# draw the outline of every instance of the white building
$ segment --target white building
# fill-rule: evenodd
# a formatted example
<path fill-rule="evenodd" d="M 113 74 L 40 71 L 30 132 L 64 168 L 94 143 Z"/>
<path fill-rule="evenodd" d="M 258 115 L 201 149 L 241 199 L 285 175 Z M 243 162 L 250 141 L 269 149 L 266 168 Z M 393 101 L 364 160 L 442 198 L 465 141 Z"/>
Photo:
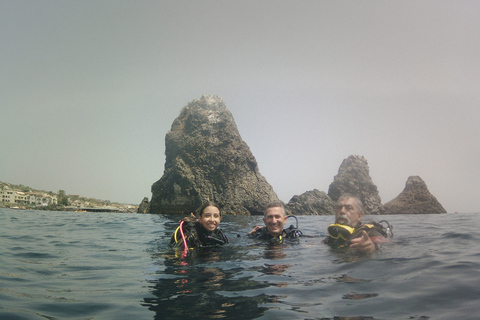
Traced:
<path fill-rule="evenodd" d="M 57 198 L 57 196 L 53 196 L 48 194 L 40 193 L 29 193 L 29 202 L 30 204 L 34 204 L 38 206 L 45 206 L 58 203 Z"/>
<path fill-rule="evenodd" d="M 15 204 L 31 204 L 39 206 L 45 206 L 58 203 L 57 196 L 41 193 L 27 193 L 15 190 L 5 189 L 0 190 L 0 201 Z"/>
<path fill-rule="evenodd" d="M 1 190 L 1 196 L 2 202 L 8 202 L 14 204 L 26 204 L 29 202 L 29 198 L 27 194 L 23 192 L 12 190 L 6 189 L 8 190 Z"/>
<path fill-rule="evenodd" d="M 16 191 L 6 189 L 4 190 L 0 190 L 0 194 L 1 200 L 2 202 L 15 203 L 15 197 Z"/>

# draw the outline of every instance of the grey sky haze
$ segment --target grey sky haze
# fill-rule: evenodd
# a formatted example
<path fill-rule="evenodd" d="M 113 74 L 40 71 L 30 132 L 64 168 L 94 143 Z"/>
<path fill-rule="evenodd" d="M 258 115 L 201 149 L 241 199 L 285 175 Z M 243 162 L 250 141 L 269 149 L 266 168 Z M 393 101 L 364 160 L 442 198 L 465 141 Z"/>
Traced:
<path fill-rule="evenodd" d="M 2 137 L 2 154 L 0 158 L 0 180 L 53 191 L 63 189 L 68 193 L 126 203 L 140 203 L 144 196 L 151 197 L 150 186 L 162 176 L 165 159 L 165 135 L 183 106 L 205 94 L 219 95 L 233 115 L 240 133 L 256 158 L 261 172 L 284 202 L 293 196 L 315 188 L 326 192 L 343 160 L 353 154 L 363 155 L 368 161 L 371 175 L 384 203 L 394 198 L 402 191 L 409 176 L 419 175 L 448 212 L 478 212 L 476 200 L 480 190 L 480 89 L 480 1 L 116 1 L 26 1 L 2 0 L 0 4 L 0 133 Z"/>

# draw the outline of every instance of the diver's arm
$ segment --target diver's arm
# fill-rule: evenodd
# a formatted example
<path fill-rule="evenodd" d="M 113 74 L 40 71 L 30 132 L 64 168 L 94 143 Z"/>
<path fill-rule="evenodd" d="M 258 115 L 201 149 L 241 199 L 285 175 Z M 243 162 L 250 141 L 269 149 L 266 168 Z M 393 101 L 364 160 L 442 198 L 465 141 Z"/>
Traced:
<path fill-rule="evenodd" d="M 350 240 L 350 248 L 357 250 L 364 253 L 371 253 L 375 251 L 376 251 L 377 247 L 364 229 L 359 235 L 359 237 L 354 238 Z"/>
<path fill-rule="evenodd" d="M 253 228 L 255 229 L 253 229 L 247 234 L 252 235 L 255 233 L 259 230 L 263 228 L 263 227 L 258 225 Z"/>

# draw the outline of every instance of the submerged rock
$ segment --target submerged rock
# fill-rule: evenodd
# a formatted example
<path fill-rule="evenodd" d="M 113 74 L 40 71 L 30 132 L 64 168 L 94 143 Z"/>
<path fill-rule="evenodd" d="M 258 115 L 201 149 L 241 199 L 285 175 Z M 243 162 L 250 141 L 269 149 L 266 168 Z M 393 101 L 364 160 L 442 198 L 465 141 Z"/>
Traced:
<path fill-rule="evenodd" d="M 165 139 L 166 147 L 166 157 L 164 175 L 151 186 L 152 196 L 150 204 L 150 213 L 188 214 L 200 207 L 202 203 L 210 200 L 218 203 L 226 214 L 263 214 L 263 210 L 269 202 L 279 201 L 271 186 L 260 173 L 255 159 L 246 143 L 242 140 L 231 113 L 226 107 L 222 99 L 216 96 L 203 96 L 199 99 L 193 101 L 183 108 L 180 114 L 174 121 Z"/>
<path fill-rule="evenodd" d="M 369 169 L 367 161 L 363 156 L 351 155 L 341 163 L 338 174 L 334 177 L 334 181 L 329 186 L 328 194 L 332 200 L 336 202 L 340 197 L 343 194 L 347 193 L 357 197 L 362 201 L 364 208 L 364 214 L 383 214 L 383 208 L 377 187 L 376 186 L 369 175 Z"/>
<path fill-rule="evenodd" d="M 314 189 L 314 190 L 306 192 L 300 195 L 296 195 L 290 200 L 286 206 L 286 209 L 295 215 L 335 215 L 335 203 L 325 192 Z"/>
<path fill-rule="evenodd" d="M 388 202 L 384 205 L 385 213 L 388 214 L 419 214 L 442 213 L 446 213 L 446 211 L 443 207 L 429 191 L 425 182 L 418 176 L 410 176 L 407 180 L 404 190 L 394 199 Z"/>

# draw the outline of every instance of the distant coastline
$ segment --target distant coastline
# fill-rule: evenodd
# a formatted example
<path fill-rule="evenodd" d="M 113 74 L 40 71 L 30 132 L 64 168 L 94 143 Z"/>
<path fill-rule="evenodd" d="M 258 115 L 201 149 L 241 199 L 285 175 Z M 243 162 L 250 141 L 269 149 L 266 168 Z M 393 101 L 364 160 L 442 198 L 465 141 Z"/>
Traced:
<path fill-rule="evenodd" d="M 29 210 L 65 211 L 86 212 L 115 212 L 136 213 L 138 209 L 138 205 L 116 203 L 108 200 L 102 200 L 84 197 L 79 195 L 67 195 L 64 190 L 59 190 L 58 193 L 36 189 L 23 185 L 17 185 L 0 181 L 0 208 L 7 208 Z"/>

